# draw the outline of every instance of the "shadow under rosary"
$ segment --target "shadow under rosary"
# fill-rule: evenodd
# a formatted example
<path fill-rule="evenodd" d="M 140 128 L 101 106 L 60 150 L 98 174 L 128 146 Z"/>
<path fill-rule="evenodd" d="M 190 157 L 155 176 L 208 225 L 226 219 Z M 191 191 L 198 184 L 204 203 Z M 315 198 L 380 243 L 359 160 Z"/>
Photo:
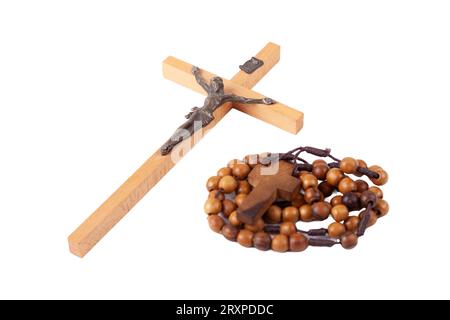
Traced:
<path fill-rule="evenodd" d="M 268 98 L 256 99 L 243 97 L 232 94 L 224 94 L 224 85 L 221 77 L 212 77 L 209 84 L 207 84 L 200 74 L 200 69 L 194 66 L 191 71 L 195 77 L 198 84 L 208 93 L 202 108 L 196 107 L 192 108 L 190 113 L 185 116 L 188 120 L 180 126 L 160 149 L 161 155 L 168 155 L 176 145 L 193 135 L 196 130 L 201 128 L 194 125 L 197 123 L 201 123 L 201 127 L 205 127 L 214 120 L 213 112 L 227 102 L 232 102 L 247 104 L 263 104 L 270 105 L 275 103 L 274 99 Z"/>

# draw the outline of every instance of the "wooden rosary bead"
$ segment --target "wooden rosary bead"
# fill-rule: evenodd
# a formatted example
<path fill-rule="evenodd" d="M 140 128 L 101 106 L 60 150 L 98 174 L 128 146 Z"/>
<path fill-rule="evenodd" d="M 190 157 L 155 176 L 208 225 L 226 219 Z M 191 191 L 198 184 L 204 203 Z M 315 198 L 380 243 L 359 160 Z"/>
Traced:
<path fill-rule="evenodd" d="M 232 169 L 228 167 L 222 167 L 224 168 L 219 169 L 217 173 L 217 176 L 222 177 L 229 175 L 232 175 Z"/>
<path fill-rule="evenodd" d="M 374 209 L 377 211 L 379 217 L 382 217 L 386 215 L 389 211 L 389 206 L 388 202 L 382 199 L 379 199 L 376 204 Z"/>
<path fill-rule="evenodd" d="M 289 247 L 290 251 L 295 252 L 300 252 L 305 250 L 308 246 L 308 240 L 303 234 L 299 233 L 294 233 L 289 236 Z"/>
<path fill-rule="evenodd" d="M 370 178 L 373 183 L 379 186 L 386 184 L 388 180 L 388 173 L 379 166 L 372 166 L 368 169 L 371 170 L 377 173 L 378 173 L 379 177 L 377 178 Z"/>
<path fill-rule="evenodd" d="M 225 217 L 229 217 L 231 213 L 237 209 L 237 208 L 236 204 L 232 201 L 228 199 L 226 199 L 222 201 L 222 211 Z"/>
<path fill-rule="evenodd" d="M 375 211 L 374 210 L 370 210 L 368 213 L 370 216 L 369 221 L 366 227 L 368 228 L 374 225 L 377 221 L 377 215 Z M 368 210 L 364 210 L 360 212 L 358 216 L 361 221 L 363 219 L 363 215 L 367 213 L 365 212 Z"/>
<path fill-rule="evenodd" d="M 328 236 L 335 238 L 338 238 L 346 232 L 346 227 L 342 224 L 338 222 L 332 222 L 328 227 Z"/>
<path fill-rule="evenodd" d="M 305 190 L 304 198 L 307 203 L 310 204 L 315 203 L 313 202 L 321 201 L 323 196 L 321 192 L 316 188 L 309 188 Z"/>
<path fill-rule="evenodd" d="M 271 239 L 270 235 L 264 232 L 259 232 L 255 234 L 253 238 L 253 246 L 259 250 L 266 251 L 270 249 L 271 247 Z"/>
<path fill-rule="evenodd" d="M 278 234 L 274 236 L 272 240 L 272 250 L 278 252 L 285 252 L 289 250 L 289 240 L 287 236 L 282 234 Z"/>
<path fill-rule="evenodd" d="M 347 231 L 356 231 L 358 227 L 360 220 L 358 216 L 351 216 L 345 220 L 344 224 L 346 228 Z"/>
<path fill-rule="evenodd" d="M 297 222 L 299 219 L 299 212 L 298 208 L 293 206 L 291 206 L 284 208 L 282 211 L 282 221 L 285 222 Z"/>
<path fill-rule="evenodd" d="M 292 222 L 284 222 L 280 224 L 280 234 L 283 234 L 288 236 L 297 232 L 297 229 L 294 223 Z"/>
<path fill-rule="evenodd" d="M 220 216 L 216 215 L 209 215 L 208 218 L 208 222 L 209 226 L 214 232 L 219 233 L 224 225 L 224 221 Z"/>
<path fill-rule="evenodd" d="M 265 225 L 264 220 L 260 218 L 255 222 L 256 223 L 252 225 L 248 224 L 245 224 L 245 229 L 246 229 L 253 232 L 258 232 L 263 230 Z"/>
<path fill-rule="evenodd" d="M 363 180 L 356 180 L 355 182 L 356 188 L 356 192 L 361 193 L 368 190 L 369 188 L 369 186 L 367 182 Z"/>
<path fill-rule="evenodd" d="M 321 159 L 317 159 L 313 161 L 312 164 L 313 168 L 315 166 L 323 165 L 327 165 L 327 162 L 325 160 Z"/>
<path fill-rule="evenodd" d="M 266 219 L 271 223 L 277 223 L 281 222 L 282 218 L 282 210 L 279 206 L 273 205 L 268 209 L 268 210 L 265 215 Z"/>
<path fill-rule="evenodd" d="M 237 164 L 233 166 L 232 172 L 235 177 L 239 179 L 245 179 L 248 175 L 250 173 L 251 169 L 247 164 L 243 163 L 241 164 Z"/>
<path fill-rule="evenodd" d="M 244 157 L 244 163 L 248 165 L 251 168 L 255 167 L 258 163 L 258 155 L 256 154 L 251 154 L 253 155 L 248 155 Z"/>
<path fill-rule="evenodd" d="M 235 191 L 238 186 L 238 184 L 237 180 L 233 177 L 229 175 L 220 178 L 219 185 L 218 184 L 219 189 L 224 191 L 226 193 L 231 193 Z"/>
<path fill-rule="evenodd" d="M 331 195 L 332 195 L 335 190 L 335 187 L 331 185 L 327 182 L 326 181 L 322 181 L 319 185 L 318 188 L 322 193 L 325 198 L 330 196 Z"/>
<path fill-rule="evenodd" d="M 222 229 L 222 235 L 228 240 L 232 241 L 236 241 L 236 240 L 239 230 L 235 227 L 229 224 L 225 224 Z"/>
<path fill-rule="evenodd" d="M 362 207 L 366 207 L 370 204 L 374 207 L 378 199 L 376 195 L 370 191 L 365 191 L 361 194 L 360 201 Z"/>
<path fill-rule="evenodd" d="M 209 192 L 208 198 L 212 198 L 222 201 L 225 199 L 225 196 L 223 192 L 219 190 L 213 190 Z"/>
<path fill-rule="evenodd" d="M 350 192 L 344 194 L 342 200 L 342 204 L 343 204 L 351 211 L 359 210 L 361 208 L 360 199 L 355 193 Z"/>
<path fill-rule="evenodd" d="M 339 182 L 338 187 L 339 192 L 344 193 L 356 191 L 356 185 L 354 181 L 350 178 L 349 177 L 345 177 Z"/>
<path fill-rule="evenodd" d="M 339 222 L 343 221 L 348 218 L 349 214 L 348 208 L 343 204 L 339 204 L 331 208 L 331 213 L 335 221 Z"/>
<path fill-rule="evenodd" d="M 241 206 L 247 196 L 247 194 L 241 193 L 242 194 L 238 194 L 235 198 L 235 202 L 238 207 Z"/>
<path fill-rule="evenodd" d="M 331 200 L 330 204 L 333 206 L 337 205 L 338 204 L 342 204 L 342 200 L 343 196 L 341 195 L 336 195 L 338 196 L 334 196 Z"/>
<path fill-rule="evenodd" d="M 345 176 L 342 170 L 341 170 L 337 168 L 331 168 L 327 173 L 326 177 L 326 181 L 330 184 L 337 187 L 339 183 Z"/>
<path fill-rule="evenodd" d="M 291 201 L 292 206 L 299 207 L 306 203 L 306 202 L 303 195 L 298 193 L 297 193 L 292 196 L 292 201 Z"/>
<path fill-rule="evenodd" d="M 237 189 L 237 193 L 240 194 L 249 194 L 251 192 L 252 188 L 249 182 L 245 180 L 241 180 L 243 181 L 239 181 L 239 184 Z"/>
<path fill-rule="evenodd" d="M 315 219 L 319 220 L 323 220 L 327 219 L 330 213 L 331 209 L 331 205 L 325 202 L 317 202 L 312 205 L 312 214 Z"/>
<path fill-rule="evenodd" d="M 320 163 L 316 165 L 313 164 L 312 173 L 317 179 L 321 180 L 325 180 L 326 178 L 327 173 L 329 170 L 329 168 L 327 164 L 325 163 Z"/>
<path fill-rule="evenodd" d="M 231 225 L 236 226 L 236 227 L 241 225 L 243 223 L 238 219 L 237 212 L 238 211 L 234 211 L 229 215 L 228 220 Z"/>
<path fill-rule="evenodd" d="M 367 164 L 364 160 L 358 159 L 357 161 L 358 163 L 358 167 L 364 168 L 368 168 Z M 362 174 L 357 171 L 353 174 L 356 175 L 357 177 L 361 177 L 364 175 Z"/>
<path fill-rule="evenodd" d="M 254 233 L 248 230 L 244 229 L 240 230 L 237 236 L 237 242 L 241 245 L 245 247 L 252 247 L 253 245 L 253 241 Z"/>
<path fill-rule="evenodd" d="M 309 188 L 314 188 L 318 187 L 318 181 L 316 177 L 312 174 L 310 173 L 308 173 L 301 176 L 300 179 L 302 183 L 302 188 L 305 190 Z"/>
<path fill-rule="evenodd" d="M 342 247 L 346 249 L 350 249 L 354 248 L 357 244 L 358 242 L 358 238 L 355 233 L 351 232 L 346 232 L 345 234 L 341 236 L 340 242 Z"/>
<path fill-rule="evenodd" d="M 306 205 L 302 205 L 299 209 L 299 213 L 301 221 L 308 222 L 313 220 L 312 206 L 308 204 L 304 204 Z"/>
<path fill-rule="evenodd" d="M 209 215 L 210 214 L 217 214 L 221 212 L 222 210 L 222 202 L 219 200 L 214 198 L 210 198 L 205 202 L 204 209 L 205 213 Z"/>
<path fill-rule="evenodd" d="M 340 168 L 343 172 L 347 174 L 351 174 L 355 173 L 358 167 L 358 162 L 354 158 L 348 157 L 346 157 L 342 159 L 340 163 Z"/>
<path fill-rule="evenodd" d="M 373 192 L 377 197 L 379 199 L 383 199 L 383 192 L 379 187 L 373 186 L 368 189 L 368 191 L 369 191 Z"/>
<path fill-rule="evenodd" d="M 212 176 L 207 180 L 206 187 L 208 191 L 210 191 L 215 190 L 219 188 L 219 182 L 221 178 L 221 177 L 216 176 Z"/>

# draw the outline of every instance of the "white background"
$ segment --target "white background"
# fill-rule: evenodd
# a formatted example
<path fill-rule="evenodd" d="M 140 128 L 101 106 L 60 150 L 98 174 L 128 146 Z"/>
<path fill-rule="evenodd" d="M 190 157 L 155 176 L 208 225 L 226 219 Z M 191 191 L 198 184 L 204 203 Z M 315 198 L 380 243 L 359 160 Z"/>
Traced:
<path fill-rule="evenodd" d="M 227 1 L 2 1 L 0 7 L 0 298 L 290 298 L 450 298 L 449 258 L 448 145 L 448 110 L 450 106 L 450 4 L 444 1 Z M 231 159 L 251 153 L 285 151 L 300 145 L 333 148 L 334 155 L 362 157 L 370 164 L 379 164 L 390 172 L 390 182 L 384 189 L 392 211 L 368 231 L 355 250 L 311 248 L 300 254 L 281 254 L 245 249 L 209 231 L 203 209 L 206 179 Z M 230 79 L 238 70 L 238 66 L 262 48 L 269 40 L 282 45 L 281 61 L 254 89 L 305 112 L 305 127 L 296 137 L 234 110 L 229 114 L 82 260 L 69 254 L 66 237 L 166 140 L 191 107 L 203 103 L 200 95 L 162 78 L 161 61 L 170 54 Z"/>

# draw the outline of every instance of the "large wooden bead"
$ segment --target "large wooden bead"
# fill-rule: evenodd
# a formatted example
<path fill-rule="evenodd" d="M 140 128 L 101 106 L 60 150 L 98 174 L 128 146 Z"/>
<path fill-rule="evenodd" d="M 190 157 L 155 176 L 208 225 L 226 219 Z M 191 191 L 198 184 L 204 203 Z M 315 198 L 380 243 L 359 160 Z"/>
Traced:
<path fill-rule="evenodd" d="M 302 188 L 305 190 L 309 188 L 316 188 L 318 185 L 318 181 L 316 177 L 312 174 L 310 173 L 306 173 L 308 174 L 303 174 L 300 178 L 300 179 L 302 183 Z"/>
<path fill-rule="evenodd" d="M 241 193 L 242 194 L 238 194 L 235 198 L 235 202 L 238 207 L 242 205 L 242 204 L 245 200 L 247 196 L 247 194 Z"/>
<path fill-rule="evenodd" d="M 322 193 L 316 188 L 309 188 L 305 190 L 304 198 L 307 203 L 310 204 L 314 203 L 318 201 L 321 201 L 323 197 Z"/>
<path fill-rule="evenodd" d="M 346 249 L 350 249 L 354 248 L 357 244 L 358 242 L 358 238 L 355 233 L 351 232 L 346 232 L 345 234 L 341 236 L 340 242 L 342 247 Z"/>
<path fill-rule="evenodd" d="M 223 192 L 219 190 L 213 190 L 209 192 L 208 198 L 212 198 L 217 199 L 221 201 L 223 201 L 225 198 L 225 196 Z"/>
<path fill-rule="evenodd" d="M 253 238 L 253 246 L 259 250 L 266 251 L 270 249 L 271 247 L 271 239 L 270 235 L 264 232 L 259 232 L 255 234 Z"/>
<path fill-rule="evenodd" d="M 253 232 L 258 232 L 263 230 L 265 225 L 264 221 L 260 217 L 255 223 L 251 225 L 249 224 L 245 224 L 245 229 L 249 230 Z"/>
<path fill-rule="evenodd" d="M 363 180 L 356 180 L 355 182 L 356 188 L 356 192 L 361 193 L 368 190 L 369 188 L 369 186 L 367 182 Z"/>
<path fill-rule="evenodd" d="M 235 203 L 232 201 L 228 199 L 226 199 L 222 201 L 222 211 L 225 217 L 229 217 L 232 212 L 236 210 L 237 207 Z"/>
<path fill-rule="evenodd" d="M 216 215 L 209 215 L 208 218 L 208 223 L 210 228 L 215 232 L 219 233 L 224 225 L 224 221 L 220 216 Z"/>
<path fill-rule="evenodd" d="M 320 163 L 316 165 L 313 164 L 312 173 L 317 179 L 321 180 L 325 180 L 326 178 L 327 173 L 329 170 L 329 168 L 327 164 L 325 163 Z"/>
<path fill-rule="evenodd" d="M 330 213 L 331 205 L 325 202 L 317 202 L 312 205 L 312 214 L 315 219 L 319 220 L 323 220 L 327 219 Z"/>
<path fill-rule="evenodd" d="M 370 191 L 366 191 L 361 194 L 360 199 L 362 207 L 367 207 L 369 204 L 373 206 L 375 205 L 378 199 L 376 195 Z"/>
<path fill-rule="evenodd" d="M 332 222 L 328 227 L 328 234 L 329 236 L 334 238 L 338 238 L 346 232 L 346 227 L 342 224 L 338 222 Z"/>
<path fill-rule="evenodd" d="M 329 184 L 328 182 L 324 181 L 319 184 L 318 188 L 322 193 L 325 198 L 326 198 L 333 194 L 335 187 Z"/>
<path fill-rule="evenodd" d="M 287 236 L 282 234 L 278 234 L 277 236 L 276 234 L 272 240 L 272 250 L 276 251 L 277 252 L 285 252 L 289 250 L 289 240 Z"/>
<path fill-rule="evenodd" d="M 228 220 L 231 225 L 236 226 L 236 227 L 241 225 L 243 223 L 238 219 L 237 212 L 238 211 L 234 211 L 229 215 Z"/>
<path fill-rule="evenodd" d="M 348 174 L 352 174 L 356 172 L 358 165 L 358 161 L 353 158 L 349 157 L 345 157 L 347 158 L 342 159 L 340 163 L 340 168 L 343 172 Z"/>
<path fill-rule="evenodd" d="M 215 190 L 219 188 L 219 182 L 221 178 L 222 177 L 216 176 L 212 176 L 207 180 L 206 187 L 208 191 L 210 191 Z"/>
<path fill-rule="evenodd" d="M 369 167 L 369 170 L 376 172 L 380 176 L 377 178 L 371 178 L 371 181 L 375 184 L 379 186 L 386 184 L 388 181 L 388 173 L 379 166 L 373 166 Z"/>
<path fill-rule="evenodd" d="M 254 233 L 248 230 L 244 229 L 242 230 L 240 230 L 237 236 L 237 242 L 241 245 L 245 247 L 252 247 L 253 245 L 253 241 Z"/>
<path fill-rule="evenodd" d="M 359 196 L 354 193 L 350 192 L 344 194 L 342 200 L 342 204 L 344 204 L 350 211 L 359 210 L 361 206 Z"/>
<path fill-rule="evenodd" d="M 348 218 L 347 218 L 344 223 L 345 226 L 347 231 L 356 231 L 358 227 L 360 220 L 358 216 L 352 216 Z"/>
<path fill-rule="evenodd" d="M 369 188 L 368 191 L 372 192 L 376 195 L 378 199 L 383 199 L 383 192 L 379 187 L 373 186 Z"/>
<path fill-rule="evenodd" d="M 303 234 L 299 233 L 294 233 L 289 236 L 289 247 L 290 251 L 295 252 L 300 252 L 305 250 L 308 246 L 308 240 Z"/>
<path fill-rule="evenodd" d="M 348 218 L 349 214 L 348 208 L 344 205 L 342 204 L 338 204 L 331 209 L 331 213 L 335 221 L 339 222 L 343 221 Z"/>
<path fill-rule="evenodd" d="M 229 175 L 232 175 L 232 169 L 227 167 L 225 167 L 220 169 L 219 169 L 217 173 L 217 176 L 222 177 Z"/>
<path fill-rule="evenodd" d="M 342 170 L 337 168 L 331 168 L 327 173 L 326 177 L 326 181 L 330 184 L 334 186 L 338 186 L 339 183 L 345 176 Z"/>
<path fill-rule="evenodd" d="M 299 219 L 299 212 L 298 208 L 293 206 L 289 206 L 289 207 L 284 208 L 282 212 L 282 220 L 285 222 L 297 222 Z"/>
<path fill-rule="evenodd" d="M 338 196 L 334 196 L 331 200 L 330 204 L 333 206 L 337 205 L 338 204 L 342 204 L 342 200 L 343 196 L 341 195 L 336 195 Z"/>
<path fill-rule="evenodd" d="M 222 202 L 219 200 L 214 198 L 210 198 L 205 202 L 204 209 L 205 213 L 208 214 L 217 214 L 221 212 L 222 208 Z"/>
<path fill-rule="evenodd" d="M 292 222 L 284 222 L 280 224 L 280 234 L 289 235 L 296 233 L 297 231 L 295 224 Z"/>
<path fill-rule="evenodd" d="M 252 188 L 248 181 L 244 180 L 243 180 L 239 182 L 239 187 L 238 185 L 237 193 L 239 194 L 243 193 L 244 194 L 248 194 L 250 193 Z"/>
<path fill-rule="evenodd" d="M 306 205 L 302 205 L 299 209 L 300 219 L 305 222 L 308 222 L 313 220 L 312 206 L 309 204 L 304 204 Z"/>
<path fill-rule="evenodd" d="M 238 186 L 238 184 L 237 180 L 233 177 L 229 175 L 228 175 L 221 178 L 218 185 L 219 189 L 224 191 L 226 193 L 231 193 L 235 191 Z"/>
<path fill-rule="evenodd" d="M 376 204 L 375 209 L 380 217 L 382 217 L 386 215 L 389 211 L 389 206 L 388 202 L 382 199 L 379 199 Z"/>
<path fill-rule="evenodd" d="M 236 240 L 239 230 L 235 227 L 229 224 L 225 224 L 222 229 L 222 235 L 227 239 L 231 241 L 236 241 Z"/>
<path fill-rule="evenodd" d="M 271 223 L 278 223 L 281 221 L 282 217 L 282 210 L 279 206 L 275 205 L 272 205 L 268 210 L 265 215 L 266 219 Z"/>
<path fill-rule="evenodd" d="M 354 181 L 350 178 L 349 177 L 345 177 L 339 182 L 338 187 L 339 192 L 344 193 L 356 191 L 356 185 Z"/>
<path fill-rule="evenodd" d="M 243 163 L 244 164 L 237 164 L 234 166 L 233 167 L 232 171 L 234 176 L 239 179 L 245 179 L 248 175 L 251 170 L 251 169 L 247 164 Z"/>

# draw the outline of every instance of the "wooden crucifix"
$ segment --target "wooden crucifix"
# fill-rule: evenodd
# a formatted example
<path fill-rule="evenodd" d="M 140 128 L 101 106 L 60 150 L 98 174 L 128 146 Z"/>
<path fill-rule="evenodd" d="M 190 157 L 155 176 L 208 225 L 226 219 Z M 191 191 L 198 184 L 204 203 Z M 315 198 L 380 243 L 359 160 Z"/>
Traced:
<path fill-rule="evenodd" d="M 205 126 L 198 129 L 198 134 L 188 136 L 183 139 L 170 139 L 157 151 L 131 176 L 95 211 L 68 237 L 70 251 L 81 258 L 88 253 L 113 227 L 116 223 L 120 221 L 131 209 L 176 163 L 169 153 L 176 153 L 178 160 L 182 158 L 201 138 L 207 131 L 215 126 L 233 107 L 238 110 L 276 126 L 289 132 L 295 134 L 303 127 L 303 113 L 280 103 L 267 98 L 251 90 L 256 83 L 280 60 L 280 46 L 269 42 L 257 55 L 241 66 L 241 70 L 230 80 L 221 79 L 224 92 L 228 96 L 237 98 L 226 100 L 225 103 L 211 110 L 212 117 L 206 117 Z M 215 75 L 203 70 L 199 70 L 187 63 L 173 57 L 168 57 L 163 63 L 163 73 L 164 77 L 203 94 L 207 93 L 199 78 L 206 79 L 219 79 Z M 243 97 L 257 101 L 257 105 L 238 99 Z M 199 111 L 195 109 L 191 112 Z M 186 117 L 192 116 L 192 113 Z M 175 138 L 179 137 L 175 134 Z"/>

